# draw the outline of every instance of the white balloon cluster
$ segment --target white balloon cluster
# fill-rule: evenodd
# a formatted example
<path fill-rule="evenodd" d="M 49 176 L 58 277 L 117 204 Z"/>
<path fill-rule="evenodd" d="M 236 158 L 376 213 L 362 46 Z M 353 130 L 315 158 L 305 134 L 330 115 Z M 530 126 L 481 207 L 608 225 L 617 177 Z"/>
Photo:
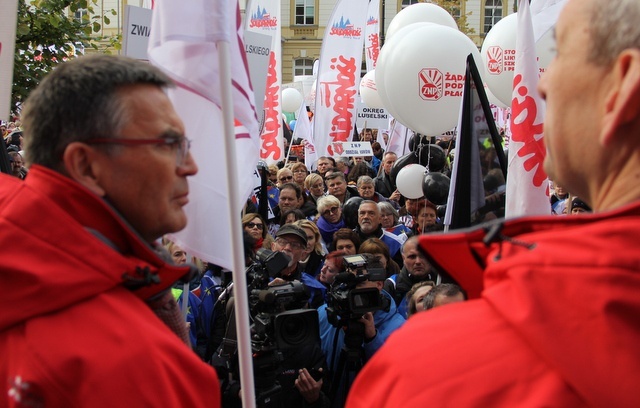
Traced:
<path fill-rule="evenodd" d="M 376 70 L 368 73 L 368 81 L 361 85 L 363 101 L 370 107 L 383 107 L 402 124 L 415 131 L 429 135 L 438 135 L 456 126 L 458 118 L 464 83 L 467 56 L 471 53 L 480 67 L 481 61 L 480 55 L 474 43 L 465 35 L 458 31 L 455 21 L 448 12 L 435 4 L 427 3 L 417 3 L 402 10 L 391 22 L 388 31 L 387 41 L 382 48 L 377 63 Z"/>

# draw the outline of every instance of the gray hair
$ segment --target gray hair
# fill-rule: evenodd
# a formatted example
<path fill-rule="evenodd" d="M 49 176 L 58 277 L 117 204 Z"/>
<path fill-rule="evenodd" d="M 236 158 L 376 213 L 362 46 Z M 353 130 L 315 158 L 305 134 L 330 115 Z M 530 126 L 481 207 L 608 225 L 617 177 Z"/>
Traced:
<path fill-rule="evenodd" d="M 374 185 L 374 181 L 373 180 L 370 176 L 364 175 L 362 176 L 360 176 L 357 181 L 357 188 L 359 188 L 363 185 Z"/>
<path fill-rule="evenodd" d="M 149 84 L 164 88 L 173 86 L 172 80 L 152 65 L 125 57 L 95 54 L 60 64 L 52 73 L 48 74 L 26 100 L 22 115 L 25 137 L 26 162 L 41 165 L 63 173 L 62 156 L 67 146 L 73 142 L 83 141 L 93 138 L 115 138 L 135 113 L 126 111 L 121 101 L 119 91 L 128 85 Z"/>
<path fill-rule="evenodd" d="M 590 35 L 592 43 L 589 57 L 592 62 L 601 65 L 610 65 L 624 49 L 640 48 L 640 3 L 636 0 L 608 0 L 606 1 L 595 1 L 591 3 L 590 17 Z"/>
<path fill-rule="evenodd" d="M 380 211 L 381 215 L 386 214 L 391 214 L 393 217 L 394 222 L 393 220 L 394 225 L 397 225 L 399 220 L 399 214 L 392 204 L 386 201 L 381 201 L 377 203 L 377 205 Z"/>

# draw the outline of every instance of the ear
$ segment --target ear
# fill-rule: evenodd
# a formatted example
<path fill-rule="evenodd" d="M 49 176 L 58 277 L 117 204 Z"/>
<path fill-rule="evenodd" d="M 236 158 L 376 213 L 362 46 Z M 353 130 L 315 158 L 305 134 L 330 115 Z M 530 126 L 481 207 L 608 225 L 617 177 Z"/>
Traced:
<path fill-rule="evenodd" d="M 601 138 L 601 145 L 607 145 L 615 142 L 616 133 L 620 128 L 625 126 L 636 120 L 640 115 L 640 50 L 634 49 L 630 49 L 622 52 L 615 61 L 611 71 L 612 81 L 611 90 L 607 95 L 605 103 L 605 113 Z"/>
<path fill-rule="evenodd" d="M 384 281 L 375 281 L 377 289 L 380 291 L 383 290 L 384 286 Z"/>
<path fill-rule="evenodd" d="M 98 153 L 94 148 L 86 144 L 77 142 L 73 142 L 67 146 L 63 154 L 63 164 L 68 176 L 77 182 L 86 187 L 97 195 L 101 197 L 105 196 L 105 191 L 100 185 L 98 179 L 100 164 Z"/>

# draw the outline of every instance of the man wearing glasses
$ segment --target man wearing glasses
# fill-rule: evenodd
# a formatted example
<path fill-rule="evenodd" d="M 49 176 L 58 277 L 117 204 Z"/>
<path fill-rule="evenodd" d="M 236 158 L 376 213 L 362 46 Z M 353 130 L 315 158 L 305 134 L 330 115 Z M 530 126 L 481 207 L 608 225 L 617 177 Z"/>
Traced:
<path fill-rule="evenodd" d="M 187 221 L 183 207 L 188 203 L 188 178 L 199 170 L 190 154 L 183 124 L 164 92 L 173 82 L 153 66 L 122 57 L 94 55 L 59 64 L 30 95 L 23 108 L 26 162 L 31 165 L 27 180 L 0 176 L 1 236 L 6 247 L 17 238 L 22 243 L 12 255 L 0 257 L 3 283 L 12 289 L 3 293 L 0 323 L 0 374 L 4 388 L 0 406 L 85 406 L 93 400 L 104 406 L 219 406 L 219 388 L 215 372 L 189 349 L 188 330 L 170 290 L 176 280 L 188 281 L 192 274 L 189 266 L 178 267 L 159 255 L 160 249 L 156 241 L 165 234 L 183 229 Z"/>
<path fill-rule="evenodd" d="M 272 246 L 272 250 L 284 253 L 291 260 L 285 269 L 279 272 L 278 276 L 270 284 L 270 286 L 283 284 L 295 280 L 301 281 L 301 272 L 298 268 L 298 264 L 304 255 L 304 251 L 307 246 L 307 236 L 303 229 L 291 224 L 286 224 L 280 228 L 276 234 L 276 238 Z"/>

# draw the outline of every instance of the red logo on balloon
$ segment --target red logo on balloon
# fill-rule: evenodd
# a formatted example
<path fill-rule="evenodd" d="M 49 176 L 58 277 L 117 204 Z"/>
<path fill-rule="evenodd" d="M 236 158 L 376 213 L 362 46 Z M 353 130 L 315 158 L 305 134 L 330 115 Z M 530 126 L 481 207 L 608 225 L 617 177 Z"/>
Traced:
<path fill-rule="evenodd" d="M 496 46 L 492 46 L 487 49 L 487 71 L 491 74 L 496 75 L 502 73 L 503 69 L 503 51 L 501 47 Z"/>
<path fill-rule="evenodd" d="M 441 98 L 443 94 L 443 82 L 444 76 L 439 70 L 430 68 L 424 68 L 419 73 L 420 93 L 420 97 L 425 100 L 437 100 Z"/>

